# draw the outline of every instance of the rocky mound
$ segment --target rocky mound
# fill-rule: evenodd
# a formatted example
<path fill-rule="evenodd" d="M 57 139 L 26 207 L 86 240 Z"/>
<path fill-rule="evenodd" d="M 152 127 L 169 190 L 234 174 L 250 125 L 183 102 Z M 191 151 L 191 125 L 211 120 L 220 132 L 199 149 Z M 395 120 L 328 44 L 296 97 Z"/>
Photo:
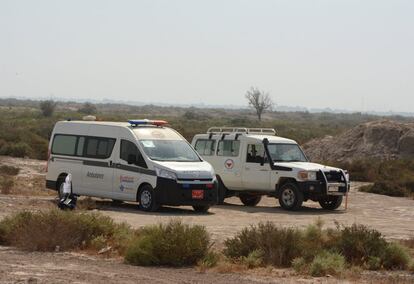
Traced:
<path fill-rule="evenodd" d="M 312 161 L 348 161 L 360 159 L 372 159 L 370 158 L 385 160 L 403 158 L 414 158 L 414 123 L 404 123 L 386 120 L 374 121 L 359 125 L 337 136 L 327 136 L 323 138 L 311 140 L 303 146 L 306 153 Z"/>

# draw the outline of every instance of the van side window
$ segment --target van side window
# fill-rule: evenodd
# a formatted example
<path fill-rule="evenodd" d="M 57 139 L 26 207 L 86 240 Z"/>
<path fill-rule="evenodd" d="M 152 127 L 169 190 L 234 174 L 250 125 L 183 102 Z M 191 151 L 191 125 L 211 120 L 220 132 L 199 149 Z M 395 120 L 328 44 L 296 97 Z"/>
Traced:
<path fill-rule="evenodd" d="M 218 144 L 217 155 L 218 156 L 237 156 L 239 155 L 240 141 L 236 140 L 220 140 Z"/>
<path fill-rule="evenodd" d="M 77 148 L 76 153 L 77 156 L 83 156 L 83 152 L 85 140 L 85 137 L 79 137 L 78 140 Z"/>
<path fill-rule="evenodd" d="M 135 158 L 135 160 L 134 164 L 141 167 L 146 168 L 147 168 L 147 165 L 145 161 L 140 152 L 135 144 L 129 141 L 125 140 L 121 140 L 120 153 L 120 159 L 125 160 L 123 161 L 129 162 L 129 158 L 130 160 L 132 154 Z"/>
<path fill-rule="evenodd" d="M 246 162 L 249 163 L 264 163 L 265 161 L 264 147 L 263 144 L 249 144 L 247 149 L 247 153 Z"/>
<path fill-rule="evenodd" d="M 79 137 L 72 135 L 66 135 L 58 134 L 54 136 L 54 138 L 52 146 L 52 154 L 65 155 L 70 155 L 74 156 L 75 154 L 76 145 L 77 139 Z"/>
<path fill-rule="evenodd" d="M 203 156 L 210 156 L 214 154 L 215 148 L 215 140 L 200 139 L 196 141 L 195 148 L 198 153 Z"/>
<path fill-rule="evenodd" d="M 114 146 L 115 142 L 116 139 L 109 138 L 93 137 L 86 137 L 86 142 L 85 140 L 86 148 L 85 157 L 101 159 L 105 159 L 110 157 Z"/>

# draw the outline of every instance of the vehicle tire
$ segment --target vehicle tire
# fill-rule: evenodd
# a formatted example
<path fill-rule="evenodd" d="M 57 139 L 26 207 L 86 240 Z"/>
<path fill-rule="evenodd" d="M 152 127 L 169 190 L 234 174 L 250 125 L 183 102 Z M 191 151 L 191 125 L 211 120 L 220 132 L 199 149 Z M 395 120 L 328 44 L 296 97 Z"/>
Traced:
<path fill-rule="evenodd" d="M 220 177 L 218 177 L 218 205 L 223 205 L 224 203 L 225 197 L 226 199 L 227 190 Z"/>
<path fill-rule="evenodd" d="M 286 183 L 280 188 L 279 193 L 279 202 L 282 208 L 288 210 L 297 210 L 301 208 L 304 198 L 303 193 L 301 192 L 296 184 L 291 182 L 287 182 L 289 183 Z"/>
<path fill-rule="evenodd" d="M 248 194 L 240 194 L 239 197 L 242 203 L 246 206 L 251 206 L 253 207 L 257 205 L 260 201 L 262 197 L 263 196 L 258 195 Z"/>
<path fill-rule="evenodd" d="M 328 196 L 320 200 L 319 201 L 320 206 L 324 209 L 329 210 L 334 210 L 338 208 L 339 208 L 342 203 L 343 199 L 343 196 Z"/>
<path fill-rule="evenodd" d="M 123 201 L 121 200 L 112 199 L 112 204 L 115 205 L 119 205 L 123 204 Z"/>
<path fill-rule="evenodd" d="M 194 205 L 193 208 L 196 212 L 205 213 L 207 213 L 210 207 L 211 206 L 206 205 L 202 206 L 204 205 Z"/>
<path fill-rule="evenodd" d="M 144 211 L 153 212 L 158 210 L 159 209 L 159 205 L 156 199 L 156 195 L 154 189 L 149 185 L 144 185 L 139 191 L 138 196 L 139 208 Z"/>

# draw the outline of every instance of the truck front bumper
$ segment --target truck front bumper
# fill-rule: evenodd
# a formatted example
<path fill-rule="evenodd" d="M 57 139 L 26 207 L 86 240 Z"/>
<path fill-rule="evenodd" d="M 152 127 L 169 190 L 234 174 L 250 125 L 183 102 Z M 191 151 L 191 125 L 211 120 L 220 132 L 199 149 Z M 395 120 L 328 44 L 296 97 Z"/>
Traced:
<path fill-rule="evenodd" d="M 156 197 L 158 202 L 163 205 L 180 206 L 180 205 L 203 206 L 211 206 L 218 203 L 218 185 L 217 181 L 207 180 L 193 181 L 175 180 L 158 177 L 157 180 L 157 186 L 155 187 Z"/>

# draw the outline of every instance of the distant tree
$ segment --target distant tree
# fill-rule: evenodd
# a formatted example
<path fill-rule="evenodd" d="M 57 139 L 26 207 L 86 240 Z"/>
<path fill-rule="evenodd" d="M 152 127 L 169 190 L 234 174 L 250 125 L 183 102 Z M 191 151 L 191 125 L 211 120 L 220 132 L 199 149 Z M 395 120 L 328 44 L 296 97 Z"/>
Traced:
<path fill-rule="evenodd" d="M 255 110 L 259 120 L 260 121 L 264 112 L 268 110 L 271 110 L 273 106 L 273 102 L 269 94 L 262 91 L 257 88 L 253 87 L 251 87 L 247 92 L 245 96 L 248 101 L 249 106 Z"/>
<path fill-rule="evenodd" d="M 78 108 L 78 112 L 89 115 L 98 113 L 97 112 L 97 109 L 95 105 L 89 102 L 87 102 L 83 104 L 83 105 L 79 110 Z"/>
<path fill-rule="evenodd" d="M 43 116 L 47 117 L 51 117 L 53 114 L 57 105 L 57 102 L 55 102 L 52 100 L 48 100 L 40 102 L 40 109 L 43 115 Z"/>

